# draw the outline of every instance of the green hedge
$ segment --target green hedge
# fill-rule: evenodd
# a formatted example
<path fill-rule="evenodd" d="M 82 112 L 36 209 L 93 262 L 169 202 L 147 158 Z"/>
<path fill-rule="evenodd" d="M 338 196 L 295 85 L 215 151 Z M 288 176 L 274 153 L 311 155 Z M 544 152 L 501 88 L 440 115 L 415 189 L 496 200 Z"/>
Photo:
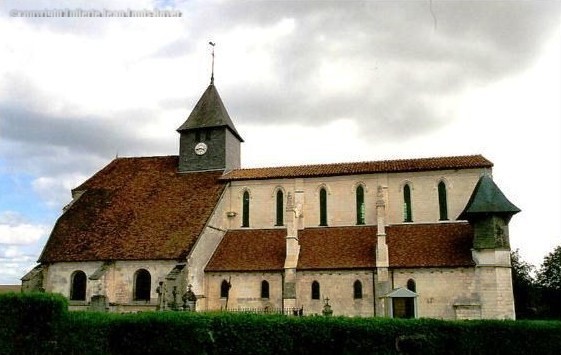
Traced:
<path fill-rule="evenodd" d="M 66 315 L 68 306 L 65 298 L 59 295 L 43 293 L 9 293 L 0 295 L 0 354 L 48 353 L 56 347 L 56 339 L 59 334 L 59 326 L 63 323 L 63 319 Z"/>
<path fill-rule="evenodd" d="M 375 318 L 266 316 L 262 315 L 222 313 L 186 313 L 172 312 L 128 314 L 111 314 L 87 312 L 66 312 L 67 305 L 63 297 L 45 294 L 33 295 L 0 295 L 0 353 L 97 354 L 318 354 L 396 354 L 401 353 L 416 354 L 557 354 L 561 348 L 561 321 L 443 321 L 430 319 L 402 320 Z M 401 351 L 396 351 L 396 342 Z"/>

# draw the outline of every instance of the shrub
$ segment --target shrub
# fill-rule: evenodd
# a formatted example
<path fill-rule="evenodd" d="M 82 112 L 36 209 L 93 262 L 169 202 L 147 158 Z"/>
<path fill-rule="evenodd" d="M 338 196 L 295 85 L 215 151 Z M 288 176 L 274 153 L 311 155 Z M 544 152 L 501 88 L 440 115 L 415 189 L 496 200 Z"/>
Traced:
<path fill-rule="evenodd" d="M 0 353 L 5 354 L 40 353 L 49 352 L 56 348 L 56 338 L 59 328 L 67 311 L 67 302 L 65 298 L 59 295 L 43 293 L 9 293 L 0 295 Z"/>
<path fill-rule="evenodd" d="M 201 354 L 395 354 L 403 353 L 412 354 L 503 354 L 526 353 L 557 354 L 561 344 L 561 321 L 446 321 L 430 319 L 405 320 L 381 318 L 313 317 L 292 317 L 277 315 L 236 314 L 228 313 L 151 312 L 135 314 L 114 314 L 91 312 L 67 312 L 67 304 L 63 297 L 48 294 L 0 295 L 0 354 L 39 353 L 110 354 L 176 354 L 180 353 Z"/>

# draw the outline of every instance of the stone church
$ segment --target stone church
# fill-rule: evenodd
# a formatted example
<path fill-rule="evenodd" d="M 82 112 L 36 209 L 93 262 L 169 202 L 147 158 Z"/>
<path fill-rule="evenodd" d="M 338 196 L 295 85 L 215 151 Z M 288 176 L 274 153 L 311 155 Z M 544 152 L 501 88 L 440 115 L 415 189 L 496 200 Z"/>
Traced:
<path fill-rule="evenodd" d="M 330 308 L 332 315 L 399 317 L 427 317 L 447 319 L 511 319 L 515 318 L 511 274 L 508 224 L 511 217 L 520 210 L 507 199 L 492 180 L 493 163 L 480 155 L 242 169 L 240 157 L 242 138 L 233 123 L 212 81 L 184 123 L 178 128 L 180 143 L 179 156 L 117 158 L 72 191 L 72 200 L 65 208 L 56 223 L 35 268 L 22 278 L 23 291 L 41 290 L 63 294 L 68 298 L 71 309 L 91 309 L 124 312 L 164 309 L 215 310 L 254 310 L 308 315 L 319 314 Z"/>

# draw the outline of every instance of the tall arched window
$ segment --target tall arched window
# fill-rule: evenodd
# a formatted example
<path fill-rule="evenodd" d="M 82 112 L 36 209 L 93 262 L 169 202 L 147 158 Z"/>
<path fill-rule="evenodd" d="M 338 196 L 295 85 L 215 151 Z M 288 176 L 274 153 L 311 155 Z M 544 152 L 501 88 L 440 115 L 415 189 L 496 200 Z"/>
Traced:
<path fill-rule="evenodd" d="M 151 275 L 146 269 L 140 269 L 135 272 L 134 277 L 134 301 L 150 301 L 151 285 Z"/>
<path fill-rule="evenodd" d="M 446 184 L 442 181 L 440 181 L 438 185 L 438 194 L 439 204 L 440 220 L 448 220 L 448 216 L 447 197 Z"/>
<path fill-rule="evenodd" d="M 249 192 L 244 190 L 243 197 L 242 220 L 242 227 L 249 227 L 249 223 L 250 203 L 250 199 Z"/>
<path fill-rule="evenodd" d="M 319 282 L 315 281 L 313 281 L 311 287 L 311 298 L 314 300 L 319 300 L 320 298 L 320 286 Z"/>
<path fill-rule="evenodd" d="M 284 217 L 283 213 L 284 209 L 283 198 L 283 194 L 282 190 L 279 189 L 276 194 L 276 226 L 282 226 L 284 223 Z"/>
<path fill-rule="evenodd" d="M 407 282 L 407 289 L 408 289 L 413 292 L 416 292 L 416 284 L 414 280 L 413 279 L 409 279 Z"/>
<path fill-rule="evenodd" d="M 325 188 L 321 188 L 319 195 L 320 195 L 320 226 L 327 226 L 327 192 Z"/>
<path fill-rule="evenodd" d="M 261 284 L 261 298 L 269 298 L 269 285 L 268 281 L 264 280 L 263 280 Z"/>
<path fill-rule="evenodd" d="M 404 208 L 404 222 L 412 222 L 412 216 L 411 195 L 411 190 L 409 184 L 405 184 L 403 188 Z"/>
<path fill-rule="evenodd" d="M 86 297 L 86 291 L 87 281 L 86 274 L 82 271 L 79 270 L 72 273 L 71 277 L 70 300 L 76 300 L 85 301 Z"/>
<path fill-rule="evenodd" d="M 356 280 L 353 285 L 353 295 L 354 299 L 362 299 L 362 283 L 358 280 Z"/>
<path fill-rule="evenodd" d="M 357 220 L 356 224 L 361 225 L 365 224 L 365 212 L 364 193 L 364 189 L 362 185 L 359 185 L 356 189 L 356 212 Z"/>
<path fill-rule="evenodd" d="M 228 281 L 224 280 L 223 280 L 221 284 L 220 291 L 220 297 L 223 298 L 228 298 L 229 296 L 229 292 L 231 285 Z"/>

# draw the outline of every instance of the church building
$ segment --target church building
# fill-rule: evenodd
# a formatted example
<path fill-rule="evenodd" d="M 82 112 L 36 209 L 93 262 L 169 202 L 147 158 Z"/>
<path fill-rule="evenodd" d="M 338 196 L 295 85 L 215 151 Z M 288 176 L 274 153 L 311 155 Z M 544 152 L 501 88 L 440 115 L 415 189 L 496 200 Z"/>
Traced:
<path fill-rule="evenodd" d="M 39 264 L 21 279 L 23 291 L 42 290 L 61 294 L 68 298 L 71 309 L 125 312 L 168 309 L 211 310 L 248 310 L 308 315 L 321 314 L 329 308 L 333 315 L 395 317 L 426 317 L 448 319 L 515 319 L 508 225 L 512 216 L 521 211 L 506 198 L 492 179 L 493 163 L 480 155 L 256 168 L 241 168 L 241 138 L 212 81 L 184 123 L 178 128 L 180 144 L 178 156 L 117 158 L 72 191 L 72 201 L 64 208 L 38 260 Z"/>

